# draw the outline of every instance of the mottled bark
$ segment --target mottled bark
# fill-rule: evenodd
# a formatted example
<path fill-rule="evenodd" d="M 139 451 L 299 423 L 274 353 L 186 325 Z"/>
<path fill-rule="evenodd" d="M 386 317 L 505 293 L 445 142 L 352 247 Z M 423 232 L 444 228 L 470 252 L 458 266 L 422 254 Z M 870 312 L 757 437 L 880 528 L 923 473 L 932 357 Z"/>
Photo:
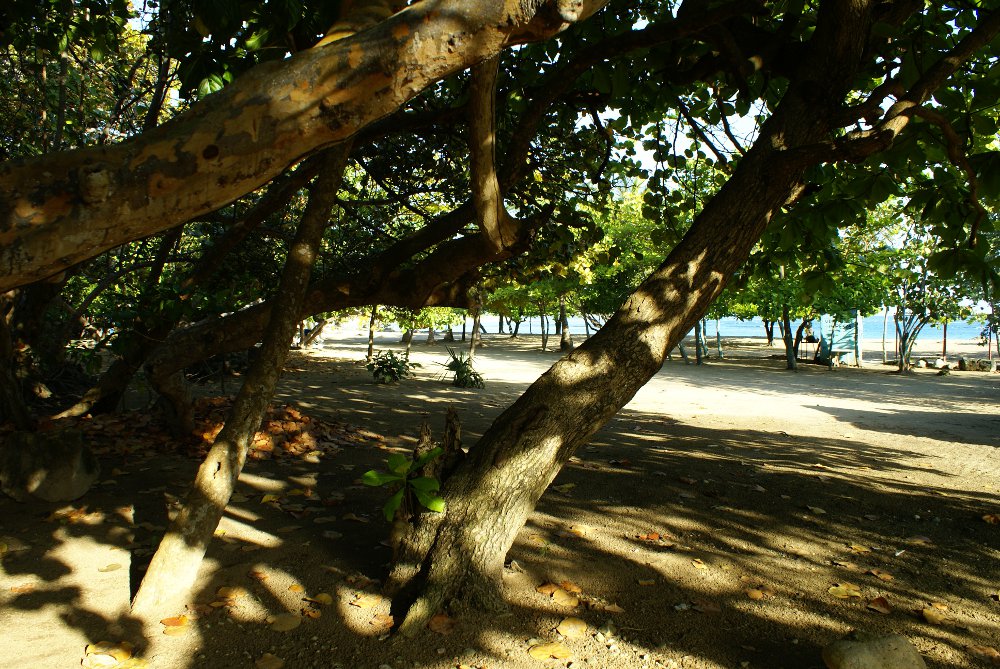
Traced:
<path fill-rule="evenodd" d="M 358 34 L 297 53 L 291 59 L 259 65 L 228 86 L 167 123 L 126 142 L 13 161 L 0 165 L 0 292 L 42 279 L 116 246 L 169 229 L 253 191 L 316 149 L 346 140 L 367 125 L 393 112 L 429 85 L 457 71 L 494 56 L 515 42 L 548 38 L 599 9 L 606 0 L 588 0 L 568 4 L 574 11 L 552 11 L 562 0 L 497 0 L 475 4 L 463 0 L 420 1 Z"/>

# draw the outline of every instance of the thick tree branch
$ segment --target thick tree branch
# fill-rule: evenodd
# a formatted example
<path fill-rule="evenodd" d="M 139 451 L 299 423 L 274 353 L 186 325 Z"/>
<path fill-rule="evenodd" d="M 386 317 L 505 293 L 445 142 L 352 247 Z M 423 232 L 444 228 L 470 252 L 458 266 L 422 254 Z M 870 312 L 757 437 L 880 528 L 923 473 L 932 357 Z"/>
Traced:
<path fill-rule="evenodd" d="M 468 115 L 470 158 L 470 179 L 473 200 L 482 234 L 499 251 L 516 237 L 517 224 L 506 210 L 496 171 L 495 158 L 496 143 L 495 130 L 496 113 L 495 108 L 496 83 L 499 58 L 493 57 L 472 67 L 469 89 Z"/>
<path fill-rule="evenodd" d="M 452 73 L 493 56 L 517 39 L 542 39 L 566 27 L 565 12 L 551 11 L 554 0 L 496 0 L 474 4 L 463 0 L 424 0 L 408 7 L 365 32 L 296 54 L 284 62 L 260 64 L 233 84 L 164 125 L 124 143 L 15 161 L 0 166 L 0 292 L 44 278 L 120 244 L 168 229 L 221 206 L 257 188 L 317 148 L 343 141 L 374 121 L 393 112 L 428 85 Z M 603 5 L 604 0 L 582 3 L 581 17 Z"/>

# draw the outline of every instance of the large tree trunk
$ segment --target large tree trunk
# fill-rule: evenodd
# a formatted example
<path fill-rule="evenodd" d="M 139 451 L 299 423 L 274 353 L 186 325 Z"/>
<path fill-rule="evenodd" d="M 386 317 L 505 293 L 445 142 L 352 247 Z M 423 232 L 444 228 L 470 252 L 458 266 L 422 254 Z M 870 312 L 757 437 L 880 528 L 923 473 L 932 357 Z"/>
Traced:
<path fill-rule="evenodd" d="M 262 347 L 239 392 L 224 426 L 199 470 L 185 503 L 162 540 L 141 583 L 132 605 L 133 612 L 146 620 L 155 620 L 179 606 L 188 595 L 209 542 L 224 512 L 246 459 L 251 439 L 259 427 L 276 385 L 298 323 L 311 271 L 335 199 L 350 147 L 346 144 L 342 150 L 331 152 L 324 170 L 311 190 L 309 202 L 286 260 Z"/>
<path fill-rule="evenodd" d="M 760 138 L 739 164 L 729 180 L 695 220 L 689 232 L 661 266 L 637 290 L 602 329 L 572 353 L 556 363 L 492 424 L 442 490 L 449 507 L 423 564 L 424 587 L 400 626 L 403 634 L 414 634 L 448 600 L 495 609 L 504 606 L 499 593 L 504 556 L 538 499 L 566 461 L 659 370 L 668 351 L 689 331 L 747 257 L 774 213 L 800 191 L 802 173 L 810 161 L 789 161 L 785 151 L 824 140 L 832 126 L 829 116 L 837 105 L 817 105 L 816 88 L 822 82 L 824 101 L 839 100 L 861 50 L 868 22 L 865 2 L 826 12 L 812 39 L 821 57 L 806 57 L 799 63 L 801 82 L 793 79 L 781 104 L 762 128 Z"/>

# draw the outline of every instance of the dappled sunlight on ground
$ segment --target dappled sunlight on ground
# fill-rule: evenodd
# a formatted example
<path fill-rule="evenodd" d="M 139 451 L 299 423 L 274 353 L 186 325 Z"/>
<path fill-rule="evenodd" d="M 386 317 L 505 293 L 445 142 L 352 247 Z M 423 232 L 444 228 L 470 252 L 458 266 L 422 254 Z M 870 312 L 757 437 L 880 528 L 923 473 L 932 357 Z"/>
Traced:
<path fill-rule="evenodd" d="M 982 515 L 1000 512 L 1000 375 L 971 374 L 895 376 L 878 371 L 804 366 L 797 374 L 783 371 L 783 361 L 760 358 L 687 365 L 675 358 L 559 474 L 515 542 L 503 574 L 510 616 L 452 611 L 456 627 L 449 635 L 427 631 L 412 641 L 386 635 L 390 603 L 377 596 L 391 553 L 381 512 L 385 491 L 360 485 L 362 472 L 382 465 L 389 452 L 410 452 L 422 419 L 440 436 L 446 407 L 455 406 L 463 423 L 463 444 L 470 448 L 498 414 L 559 356 L 537 350 L 538 338 L 511 343 L 491 335 L 476 359 L 486 390 L 455 389 L 440 377 L 447 345 L 412 344 L 418 374 L 394 386 L 375 386 L 362 364 L 366 342 L 361 336 L 293 357 L 275 403 L 293 402 L 312 416 L 350 425 L 343 443 L 316 456 L 249 461 L 199 576 L 186 635 L 157 637 L 155 668 L 249 667 L 266 651 L 285 659 L 289 667 L 450 669 L 459 666 L 524 669 L 542 666 L 526 653 L 533 642 L 561 640 L 573 653 L 573 667 L 638 669 L 664 667 L 819 669 L 819 648 L 854 628 L 906 635 L 934 668 L 978 667 L 967 645 L 995 645 L 1000 635 L 1000 539 Z M 87 642 L 142 638 L 126 604 L 166 523 L 167 502 L 182 498 L 198 463 L 180 452 L 105 457 L 103 482 L 60 519 L 49 515 L 62 505 L 27 506 L 0 499 L 0 539 L 9 545 L 0 561 L 0 628 L 21 630 L 17 666 L 77 666 Z M 565 581 L 580 589 L 580 606 L 560 605 L 537 586 Z M 590 626 L 582 638 L 563 639 L 553 630 L 571 614 Z M 929 624 L 918 613 L 933 602 L 946 606 L 946 624 Z M 267 621 L 286 613 L 302 618 L 295 629 L 280 633 Z M 838 600 L 828 589 L 844 582 L 857 584 L 861 596 Z M 883 596 L 893 609 L 887 615 L 867 608 L 874 598 Z M 377 346 L 399 348 L 398 335 L 384 336 Z M 244 589 L 237 597 L 219 595 L 224 586 Z"/>

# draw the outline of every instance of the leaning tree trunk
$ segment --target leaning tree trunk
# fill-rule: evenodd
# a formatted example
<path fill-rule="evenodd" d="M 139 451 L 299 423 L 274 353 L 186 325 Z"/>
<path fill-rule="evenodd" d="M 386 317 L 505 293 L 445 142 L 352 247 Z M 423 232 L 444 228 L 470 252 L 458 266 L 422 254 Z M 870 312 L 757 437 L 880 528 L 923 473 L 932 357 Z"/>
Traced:
<path fill-rule="evenodd" d="M 207 547 L 228 503 L 247 456 L 251 439 L 260 425 L 275 388 L 298 322 L 308 282 L 350 150 L 349 142 L 339 151 L 331 152 L 326 166 L 311 190 L 308 204 L 287 257 L 260 353 L 247 375 L 224 426 L 200 468 L 185 503 L 159 545 L 132 603 L 132 611 L 144 619 L 154 620 L 181 604 L 192 586 Z"/>
<path fill-rule="evenodd" d="M 504 607 L 500 591 L 504 558 L 520 528 L 564 463 L 660 369 L 667 353 L 690 330 L 747 257 L 774 214 L 801 192 L 802 173 L 814 160 L 789 160 L 789 149 L 823 141 L 834 126 L 833 109 L 818 103 L 816 87 L 824 87 L 824 100 L 840 100 L 861 51 L 865 32 L 840 28 L 866 18 L 854 15 L 857 5 L 832 5 L 811 40 L 826 57 L 810 57 L 806 51 L 797 68 L 804 81 L 792 80 L 782 102 L 763 126 L 758 140 L 741 161 L 726 184 L 697 217 L 689 231 L 663 264 L 648 277 L 598 333 L 543 374 L 511 407 L 501 414 L 469 453 L 467 458 L 441 489 L 448 505 L 445 518 L 432 532 L 434 536 L 422 567 L 423 587 L 400 626 L 403 634 L 415 634 L 446 601 L 495 609 Z"/>

